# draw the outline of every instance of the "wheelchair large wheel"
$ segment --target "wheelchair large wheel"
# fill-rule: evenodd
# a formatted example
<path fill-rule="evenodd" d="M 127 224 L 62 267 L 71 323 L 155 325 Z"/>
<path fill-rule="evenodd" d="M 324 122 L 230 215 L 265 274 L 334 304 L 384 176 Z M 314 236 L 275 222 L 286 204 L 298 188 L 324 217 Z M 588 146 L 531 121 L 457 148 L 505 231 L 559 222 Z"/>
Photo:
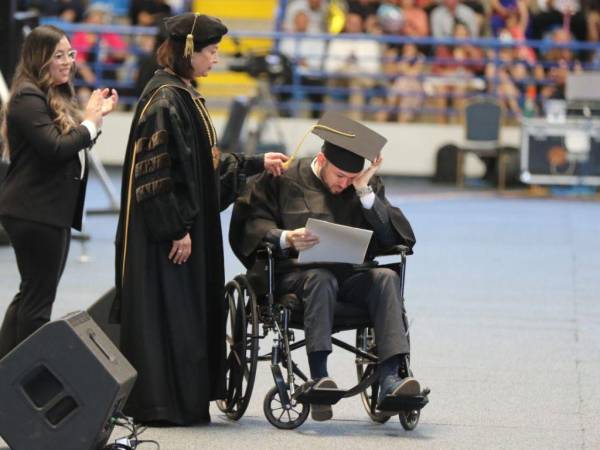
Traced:
<path fill-rule="evenodd" d="M 373 421 L 379 423 L 384 423 L 388 421 L 390 417 L 389 415 L 376 410 L 379 388 L 379 383 L 376 381 L 361 392 L 361 399 L 366 412 Z M 373 328 L 361 328 L 357 329 L 356 342 L 356 347 L 359 349 L 372 354 L 375 347 L 375 338 Z M 376 369 L 376 364 L 357 357 L 356 362 L 357 376 L 359 382 L 366 377 L 371 375 Z"/>
<path fill-rule="evenodd" d="M 276 385 L 267 392 L 263 404 L 263 411 L 268 421 L 277 428 L 289 430 L 297 428 L 305 422 L 310 411 L 310 405 L 306 403 L 300 403 L 298 402 L 286 409 Z"/>
<path fill-rule="evenodd" d="M 225 299 L 227 315 L 226 338 L 228 348 L 226 382 L 226 399 L 217 401 L 217 405 L 231 420 L 237 420 L 241 418 L 246 410 L 250 400 L 254 384 L 258 359 L 258 322 L 256 298 L 245 277 L 240 276 L 225 285 Z"/>

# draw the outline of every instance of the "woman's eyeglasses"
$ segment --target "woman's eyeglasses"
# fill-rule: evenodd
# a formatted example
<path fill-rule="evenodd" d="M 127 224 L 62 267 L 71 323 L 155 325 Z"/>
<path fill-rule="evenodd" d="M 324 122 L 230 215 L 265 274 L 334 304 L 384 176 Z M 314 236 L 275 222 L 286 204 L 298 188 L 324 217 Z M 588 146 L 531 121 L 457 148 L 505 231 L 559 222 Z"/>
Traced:
<path fill-rule="evenodd" d="M 54 54 L 54 59 L 58 61 L 62 61 L 66 59 L 68 61 L 73 61 L 75 60 L 77 55 L 77 51 L 75 50 L 70 50 L 66 52 L 61 51 Z"/>

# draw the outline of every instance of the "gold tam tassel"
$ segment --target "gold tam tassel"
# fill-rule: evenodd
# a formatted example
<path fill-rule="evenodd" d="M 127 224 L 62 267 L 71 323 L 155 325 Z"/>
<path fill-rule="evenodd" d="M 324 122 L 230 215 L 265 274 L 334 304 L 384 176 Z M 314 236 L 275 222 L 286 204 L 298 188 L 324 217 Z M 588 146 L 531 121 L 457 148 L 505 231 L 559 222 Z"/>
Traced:
<path fill-rule="evenodd" d="M 190 32 L 186 37 L 186 41 L 184 51 L 184 57 L 190 57 L 193 55 L 194 51 L 194 37 L 193 35 L 197 18 L 198 18 L 198 14 L 195 14 L 193 23 L 192 28 Z"/>
<path fill-rule="evenodd" d="M 186 41 L 184 51 L 184 57 L 190 57 L 193 55 L 194 51 L 194 45 L 193 34 L 189 33 L 186 37 Z"/>

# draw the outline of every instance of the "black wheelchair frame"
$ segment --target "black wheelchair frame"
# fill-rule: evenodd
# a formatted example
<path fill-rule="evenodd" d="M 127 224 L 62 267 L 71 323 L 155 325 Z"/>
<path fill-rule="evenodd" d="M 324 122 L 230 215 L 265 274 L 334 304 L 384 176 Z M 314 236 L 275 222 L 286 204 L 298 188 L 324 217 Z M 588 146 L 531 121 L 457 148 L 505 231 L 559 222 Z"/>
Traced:
<path fill-rule="evenodd" d="M 275 273 L 299 268 L 308 269 L 288 260 L 277 260 L 270 246 L 259 252 L 261 271 L 251 270 L 245 275 L 239 275 L 225 285 L 225 298 L 227 314 L 227 383 L 226 398 L 217 402 L 218 407 L 230 419 L 239 420 L 247 409 L 253 389 L 258 361 L 270 361 L 275 386 L 268 391 L 263 403 L 263 411 L 268 421 L 274 426 L 281 429 L 293 429 L 299 427 L 308 417 L 311 403 L 336 404 L 340 399 L 360 394 L 367 414 L 375 422 L 384 423 L 392 416 L 397 414 L 404 430 L 413 430 L 418 424 L 421 409 L 428 403 L 429 389 L 424 389 L 418 396 L 404 397 L 389 397 L 384 400 L 387 411 L 381 411 L 376 408 L 379 389 L 374 331 L 368 317 L 368 312 L 357 307 L 349 308 L 347 304 L 335 312 L 333 333 L 356 329 L 356 345 L 352 346 L 332 336 L 332 344 L 354 354 L 356 365 L 358 383 L 349 390 L 333 390 L 321 391 L 309 389 L 309 379 L 292 359 L 291 352 L 306 345 L 304 339 L 296 342 L 293 329 L 302 329 L 302 302 L 292 293 L 275 298 Z M 372 268 L 390 268 L 396 271 L 400 277 L 401 294 L 404 298 L 404 284 L 406 269 L 406 256 L 413 252 L 406 246 L 396 246 L 377 256 L 399 255 L 399 261 L 380 265 L 375 259 L 360 265 L 347 266 L 353 270 L 364 270 Z M 274 333 L 271 351 L 259 356 L 259 340 L 267 337 L 272 332 Z M 408 356 L 400 368 L 401 376 L 411 375 Z M 296 381 L 296 377 L 306 383 L 301 388 Z M 327 268 L 326 263 L 311 267 Z M 260 323 L 264 327 L 259 331 Z"/>

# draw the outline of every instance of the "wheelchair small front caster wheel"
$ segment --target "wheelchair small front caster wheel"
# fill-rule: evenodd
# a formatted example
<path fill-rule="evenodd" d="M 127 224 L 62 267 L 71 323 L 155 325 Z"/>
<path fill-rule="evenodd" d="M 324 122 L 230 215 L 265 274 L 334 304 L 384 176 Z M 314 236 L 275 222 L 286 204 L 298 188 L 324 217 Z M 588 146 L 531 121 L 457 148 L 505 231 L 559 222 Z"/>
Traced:
<path fill-rule="evenodd" d="M 273 387 L 268 392 L 263 403 L 263 411 L 268 421 L 277 428 L 290 430 L 298 427 L 303 424 L 306 420 L 310 411 L 310 406 L 306 403 L 297 403 L 294 405 L 285 405 L 281 399 L 277 387 Z"/>
<path fill-rule="evenodd" d="M 410 431 L 414 430 L 419 422 L 420 414 L 420 410 L 413 410 L 411 411 L 401 411 L 399 414 L 399 419 L 402 426 L 405 430 Z"/>

